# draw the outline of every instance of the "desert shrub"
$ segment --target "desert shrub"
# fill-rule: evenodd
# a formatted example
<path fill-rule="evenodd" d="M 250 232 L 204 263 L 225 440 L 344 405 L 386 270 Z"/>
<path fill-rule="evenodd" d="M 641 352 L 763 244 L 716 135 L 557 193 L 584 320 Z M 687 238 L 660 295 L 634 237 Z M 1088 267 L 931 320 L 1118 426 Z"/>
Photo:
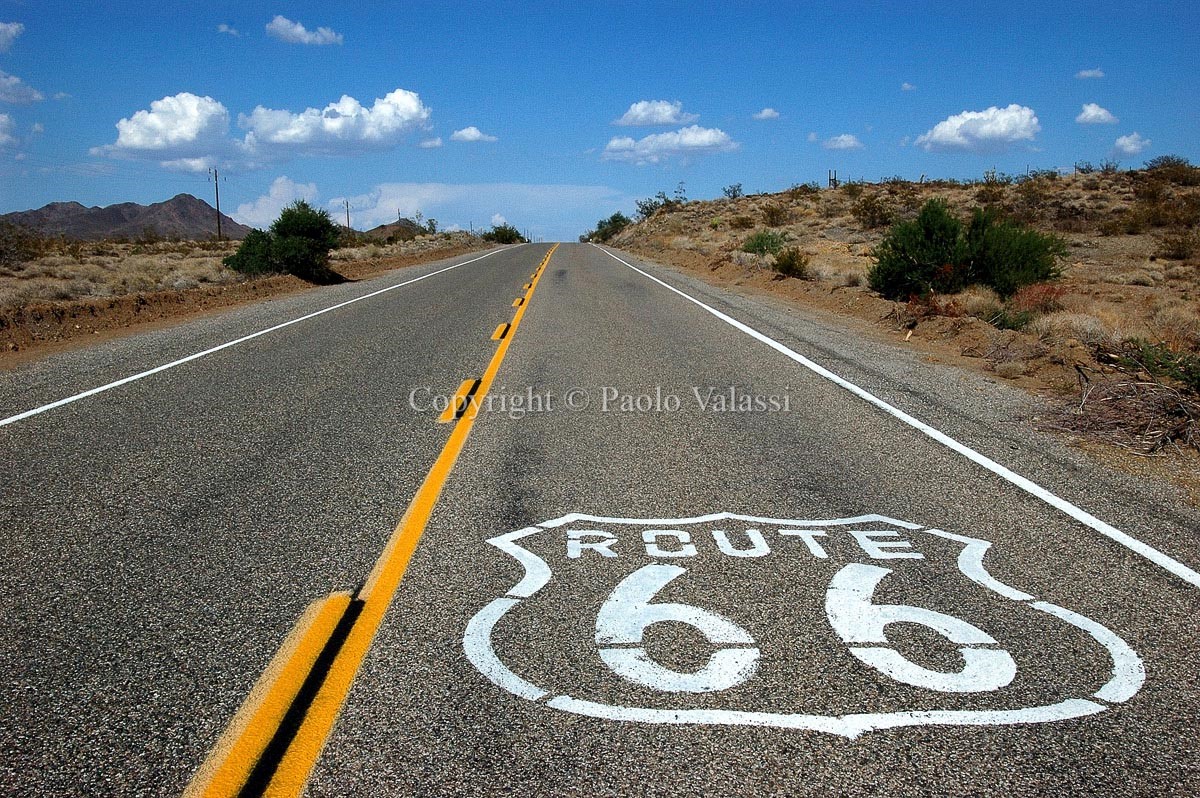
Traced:
<path fill-rule="evenodd" d="M 779 204 L 767 204 L 762 209 L 765 222 L 768 226 L 773 227 L 781 226 L 787 223 L 788 219 L 788 210 Z"/>
<path fill-rule="evenodd" d="M 1154 377 L 1166 377 L 1183 384 L 1186 389 L 1193 393 L 1200 393 L 1200 356 L 1192 353 L 1175 351 L 1162 343 L 1153 343 L 1141 340 L 1127 342 L 1123 350 L 1119 355 L 1118 365 L 1132 371 L 1143 371 Z"/>
<path fill-rule="evenodd" d="M 887 226 L 893 219 L 893 215 L 890 209 L 876 196 L 863 196 L 854 203 L 851 208 L 851 213 L 865 229 L 873 229 Z"/>
<path fill-rule="evenodd" d="M 965 270 L 957 264 L 957 252 L 963 225 L 950 212 L 944 201 L 935 199 L 926 203 L 915 220 L 895 223 L 874 252 L 876 261 L 868 275 L 869 287 L 888 298 L 900 300 L 961 290 L 967 283 Z"/>
<path fill-rule="evenodd" d="M 746 215 L 740 215 L 731 218 L 730 225 L 734 229 L 751 229 L 754 225 L 753 219 Z"/>
<path fill-rule="evenodd" d="M 1066 242 L 1059 237 L 1023 227 L 1001 217 L 998 212 L 988 209 L 976 209 L 969 226 L 964 230 L 957 261 L 966 266 L 968 283 L 978 283 L 992 287 L 1003 297 L 1010 297 L 1021 287 L 1058 278 L 1061 273 L 1057 262 L 1068 253 Z"/>
<path fill-rule="evenodd" d="M 636 201 L 637 215 L 639 221 L 647 220 L 658 212 L 671 213 L 681 208 L 687 201 L 685 185 L 682 181 L 677 185 L 672 197 L 668 197 L 665 192 L 660 191 L 652 197 L 644 200 Z"/>
<path fill-rule="evenodd" d="M 618 211 L 608 218 L 599 220 L 594 231 L 587 233 L 581 240 L 589 241 L 604 242 L 614 237 L 632 223 L 631 219 Z"/>
<path fill-rule="evenodd" d="M 954 293 L 973 283 L 992 287 L 1002 297 L 1010 297 L 1023 286 L 1059 277 L 1058 259 L 1067 253 L 1066 243 L 1056 236 L 1041 233 L 1010 222 L 993 209 L 977 209 L 966 228 L 952 215 L 944 201 L 934 199 L 927 202 L 916 219 L 895 224 L 874 252 L 876 261 L 869 275 L 871 288 L 889 299 L 904 299 L 936 293 Z"/>
<path fill-rule="evenodd" d="M 722 191 L 725 197 L 729 199 L 736 199 L 743 196 L 743 189 L 741 183 L 736 183 L 723 187 Z"/>
<path fill-rule="evenodd" d="M 1145 227 L 1143 217 L 1135 211 L 1130 210 L 1109 218 L 1099 224 L 1098 229 L 1101 234 L 1106 236 L 1127 235 L 1136 235 L 1142 233 Z"/>
<path fill-rule="evenodd" d="M 268 273 L 275 273 L 284 271 L 275 260 L 272 244 L 272 237 L 266 232 L 255 229 L 250 231 L 242 241 L 236 252 L 224 259 L 224 264 L 235 271 L 252 276 Z"/>
<path fill-rule="evenodd" d="M 794 201 L 817 195 L 821 189 L 816 182 L 807 182 L 809 183 L 794 184 L 788 190 L 789 197 Z"/>
<path fill-rule="evenodd" d="M 1023 287 L 1016 291 L 1009 300 L 1008 305 L 1013 310 L 1038 314 L 1046 314 L 1062 310 L 1062 299 L 1066 292 L 1064 287 L 1047 283 L 1034 283 Z"/>
<path fill-rule="evenodd" d="M 864 190 L 863 184 L 851 182 L 846 182 L 841 187 L 842 192 L 851 199 L 858 199 L 862 194 Z"/>
<path fill-rule="evenodd" d="M 714 230 L 718 230 L 721 226 L 723 222 L 721 218 L 718 217 L 711 220 L 709 224 L 710 229 Z"/>
<path fill-rule="evenodd" d="M 749 253 L 764 255 L 777 253 L 784 247 L 785 237 L 779 233 L 767 230 L 763 230 L 751 235 L 743 244 L 742 251 Z"/>
<path fill-rule="evenodd" d="M 509 244 L 524 243 L 526 240 L 516 228 L 510 224 L 506 223 L 494 227 L 480 236 L 483 240 L 501 244 Z"/>
<path fill-rule="evenodd" d="M 0 223 L 0 267 L 11 267 L 39 256 L 43 248 L 38 236 L 26 229 L 16 225 L 5 223 Z"/>
<path fill-rule="evenodd" d="M 1135 182 L 1133 188 L 1135 199 L 1142 203 L 1157 203 L 1165 198 L 1167 185 L 1165 181 L 1153 177 L 1149 179 L 1140 179 Z"/>
<path fill-rule="evenodd" d="M 986 320 L 996 328 L 1001 329 L 1021 331 L 1026 329 L 1036 319 L 1036 314 L 1028 311 L 1017 310 L 1005 304 L 996 314 Z"/>
<path fill-rule="evenodd" d="M 1090 161 L 1080 161 L 1075 163 L 1074 167 L 1076 172 L 1082 174 L 1093 174 L 1096 170 L 1095 166 Z"/>
<path fill-rule="evenodd" d="M 808 274 L 809 256 L 795 248 L 789 248 L 778 252 L 775 256 L 773 267 L 776 272 L 785 277 L 806 279 Z"/>
<path fill-rule="evenodd" d="M 1102 161 L 1100 167 L 1100 173 L 1107 175 L 1112 175 L 1118 173 L 1120 169 L 1120 165 L 1119 161 L 1112 159 L 1107 159 Z"/>
<path fill-rule="evenodd" d="M 975 192 L 975 198 L 976 202 L 986 205 L 993 205 L 1001 203 L 1005 197 L 1005 189 L 1004 185 L 996 182 L 987 182 Z"/>
<path fill-rule="evenodd" d="M 1193 166 L 1187 159 L 1180 156 L 1170 155 L 1163 155 L 1150 160 L 1145 163 L 1146 169 L 1157 177 L 1172 183 L 1183 186 L 1195 186 L 1200 185 L 1200 167 Z"/>
<path fill-rule="evenodd" d="M 643 221 L 649 219 L 661 210 L 669 209 L 674 201 L 661 191 L 654 196 L 643 200 L 636 201 L 637 215 L 639 221 Z"/>
<path fill-rule="evenodd" d="M 1155 253 L 1157 257 L 1173 260 L 1187 260 L 1193 257 L 1200 248 L 1200 235 L 1192 232 L 1185 232 L 1176 234 L 1169 234 L 1163 237 L 1159 242 Z"/>
<path fill-rule="evenodd" d="M 225 265 L 244 274 L 257 274 L 285 272 L 310 281 L 325 281 L 332 275 L 328 267 L 329 252 L 339 244 L 340 234 L 328 211 L 313 207 L 303 200 L 299 200 L 284 208 L 268 232 L 252 231 L 234 254 L 225 258 Z"/>

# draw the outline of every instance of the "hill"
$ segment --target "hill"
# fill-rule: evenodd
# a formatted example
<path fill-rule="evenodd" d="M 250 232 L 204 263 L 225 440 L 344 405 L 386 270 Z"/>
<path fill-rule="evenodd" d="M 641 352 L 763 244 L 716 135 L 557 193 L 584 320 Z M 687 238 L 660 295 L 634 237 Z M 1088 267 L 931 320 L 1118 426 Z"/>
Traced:
<path fill-rule="evenodd" d="M 204 240 L 215 238 L 216 210 L 208 203 L 188 194 L 180 194 L 169 200 L 145 206 L 135 203 L 124 203 L 101 207 L 87 207 L 77 202 L 55 202 L 38 209 L 0 215 L 0 222 L 18 225 L 48 236 L 80 240 L 125 239 L 145 238 L 148 233 L 156 237 L 189 240 Z M 222 236 L 240 241 L 251 229 L 222 214 Z"/>
<path fill-rule="evenodd" d="M 378 226 L 364 233 L 367 238 L 392 242 L 411 240 L 417 236 L 427 234 L 429 229 L 411 219 L 403 218 L 398 221 Z"/>

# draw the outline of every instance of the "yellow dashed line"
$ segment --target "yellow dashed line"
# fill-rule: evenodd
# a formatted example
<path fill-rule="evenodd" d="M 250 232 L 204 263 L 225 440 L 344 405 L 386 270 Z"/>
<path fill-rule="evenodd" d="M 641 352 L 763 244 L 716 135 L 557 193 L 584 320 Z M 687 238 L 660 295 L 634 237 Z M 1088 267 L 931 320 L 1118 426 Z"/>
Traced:
<path fill-rule="evenodd" d="M 520 298 L 513 305 L 518 308 L 510 324 L 499 327 L 493 337 L 500 342 L 477 387 L 472 379 L 464 382 L 456 395 L 455 406 L 462 400 L 461 414 L 447 441 L 404 514 L 356 598 L 362 608 L 331 661 L 323 679 L 262 794 L 269 796 L 299 796 L 345 701 L 356 674 L 369 649 L 444 486 L 479 412 L 480 401 L 490 388 L 528 305 Z M 239 794 L 296 698 L 351 601 L 349 594 L 338 593 L 314 603 L 304 614 L 189 787 L 186 796 L 233 796 Z M 558 245 L 553 246 L 532 278 L 526 297 L 531 297 L 545 268 Z M 474 401 L 469 399 L 471 387 L 475 387 Z"/>

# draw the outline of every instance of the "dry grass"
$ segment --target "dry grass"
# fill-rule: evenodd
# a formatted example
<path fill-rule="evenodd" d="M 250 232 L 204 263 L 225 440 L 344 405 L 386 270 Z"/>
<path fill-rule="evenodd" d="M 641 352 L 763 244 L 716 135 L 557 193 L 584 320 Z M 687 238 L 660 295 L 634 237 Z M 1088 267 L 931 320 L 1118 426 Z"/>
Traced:
<path fill-rule="evenodd" d="M 0 312 L 39 302 L 59 302 L 161 291 L 183 291 L 203 286 L 239 283 L 248 279 L 222 265 L 223 258 L 236 250 L 237 242 L 162 242 L 143 243 L 83 242 L 48 242 L 37 257 L 0 267 Z M 410 256 L 445 248 L 468 238 L 468 233 L 424 236 L 393 244 L 372 243 L 335 250 L 331 255 L 332 267 L 337 270 L 338 264 Z"/>
<path fill-rule="evenodd" d="M 221 259 L 235 250 L 236 244 L 215 245 L 210 243 L 168 242 L 146 244 L 100 243 L 65 245 L 58 251 L 0 269 L 0 310 L 21 306 L 38 301 L 63 301 L 94 297 L 112 297 L 135 293 L 164 290 L 184 290 L 206 284 L 220 284 L 240 281 L 241 277 L 223 266 Z"/>

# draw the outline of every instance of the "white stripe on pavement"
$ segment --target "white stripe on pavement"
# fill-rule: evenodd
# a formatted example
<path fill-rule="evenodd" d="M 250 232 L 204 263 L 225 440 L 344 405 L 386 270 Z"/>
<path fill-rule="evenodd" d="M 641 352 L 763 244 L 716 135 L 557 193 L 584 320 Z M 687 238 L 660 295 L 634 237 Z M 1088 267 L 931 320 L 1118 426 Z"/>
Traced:
<path fill-rule="evenodd" d="M 1037 484 L 899 409 L 778 342 L 629 263 L 606 249 L 596 246 L 612 258 L 705 310 L 724 322 L 764 343 L 804 367 L 841 387 L 936 441 L 1004 479 L 1029 494 L 1039 499 L 1196 587 L 1200 587 L 1200 573 L 1166 554 L 1108 524 L 1068 501 L 1059 497 Z"/>
<path fill-rule="evenodd" d="M 0 427 L 18 422 L 25 419 L 170 369 L 284 328 L 396 289 L 480 260 L 505 250 L 497 249 L 482 256 L 446 267 L 407 281 L 366 294 L 273 326 L 153 368 L 0 420 Z"/>

